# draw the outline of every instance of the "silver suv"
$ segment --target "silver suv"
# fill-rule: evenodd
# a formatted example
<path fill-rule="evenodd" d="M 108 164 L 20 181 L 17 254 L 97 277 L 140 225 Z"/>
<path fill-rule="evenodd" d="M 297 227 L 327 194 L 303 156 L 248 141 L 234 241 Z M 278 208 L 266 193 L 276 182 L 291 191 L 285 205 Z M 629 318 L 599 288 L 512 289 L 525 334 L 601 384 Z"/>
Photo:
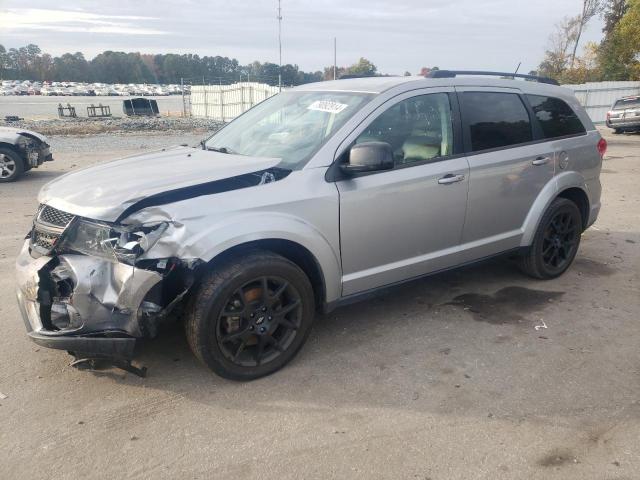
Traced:
<path fill-rule="evenodd" d="M 630 96 L 618 99 L 612 106 L 606 115 L 606 125 L 610 128 L 614 129 L 614 133 L 619 134 L 628 131 L 640 131 L 640 96 Z"/>
<path fill-rule="evenodd" d="M 106 359 L 129 367 L 137 337 L 154 337 L 167 318 L 184 318 L 188 342 L 196 356 L 216 373 L 231 379 L 252 379 L 272 373 L 291 360 L 307 339 L 316 310 L 327 311 L 376 289 L 505 253 L 518 254 L 523 271 L 538 279 L 551 279 L 565 272 L 576 255 L 582 232 L 596 220 L 600 207 L 600 170 L 606 144 L 570 90 L 558 87 L 549 79 L 525 76 L 527 81 L 440 71 L 432 78 L 412 77 L 351 79 L 305 85 L 280 93 L 248 111 L 195 148 L 177 147 L 103 164 L 61 176 L 42 188 L 32 229 L 17 260 L 18 300 L 29 335 L 38 345 L 67 350 L 80 359 Z"/>

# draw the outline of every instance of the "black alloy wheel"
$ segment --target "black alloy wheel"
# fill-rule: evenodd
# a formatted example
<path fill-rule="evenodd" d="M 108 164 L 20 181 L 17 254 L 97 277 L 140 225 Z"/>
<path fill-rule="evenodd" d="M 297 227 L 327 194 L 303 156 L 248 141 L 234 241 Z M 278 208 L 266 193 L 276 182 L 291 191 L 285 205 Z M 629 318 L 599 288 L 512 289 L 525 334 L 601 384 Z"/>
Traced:
<path fill-rule="evenodd" d="M 238 380 L 252 380 L 270 374 L 281 368 L 293 358 L 305 342 L 311 330 L 315 311 L 314 292 L 308 277 L 298 266 L 285 258 L 272 252 L 254 250 L 229 259 L 212 267 L 210 272 L 204 276 L 198 289 L 190 300 L 185 323 L 187 339 L 194 354 L 213 371 L 223 377 Z"/>
<path fill-rule="evenodd" d="M 551 204 L 543 216 L 536 231 L 532 244 L 524 255 L 518 259 L 521 270 L 532 277 L 540 279 L 549 279 L 557 277 L 567 270 L 575 258 L 580 242 L 583 226 L 582 216 L 578 207 L 573 201 L 563 198 L 556 198 Z"/>
<path fill-rule="evenodd" d="M 567 263 L 572 260 L 579 240 L 580 232 L 580 228 L 576 223 L 576 219 L 572 212 L 559 211 L 551 220 L 545 229 L 543 237 L 542 252 L 542 259 L 547 268 L 552 269 L 563 269 Z"/>
<path fill-rule="evenodd" d="M 284 279 L 279 277 L 262 276 L 248 282 L 233 292 L 227 300 L 225 306 L 219 314 L 216 324 L 216 338 L 220 349 L 226 358 L 237 365 L 245 367 L 256 367 L 274 360 L 288 349 L 293 342 L 301 325 L 302 306 L 300 294 L 294 286 Z"/>

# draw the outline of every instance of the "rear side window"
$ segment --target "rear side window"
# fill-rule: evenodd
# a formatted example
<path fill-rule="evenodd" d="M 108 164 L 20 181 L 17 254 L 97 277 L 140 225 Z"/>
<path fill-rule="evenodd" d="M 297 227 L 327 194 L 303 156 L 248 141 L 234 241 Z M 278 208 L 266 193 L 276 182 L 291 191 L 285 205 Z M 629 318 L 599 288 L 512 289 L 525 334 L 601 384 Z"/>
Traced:
<path fill-rule="evenodd" d="M 484 92 L 464 92 L 462 96 L 464 119 L 470 130 L 471 144 L 472 151 L 478 151 L 515 145 L 531 141 L 533 138 L 530 119 L 527 111 L 519 95 L 510 93 Z"/>
<path fill-rule="evenodd" d="M 585 128 L 575 113 L 568 104 L 558 98 L 534 95 L 526 95 L 543 131 L 545 138 L 555 138 L 586 133 Z"/>
<path fill-rule="evenodd" d="M 636 98 L 631 98 L 621 99 L 617 101 L 616 102 L 613 108 L 615 109 L 619 109 L 634 108 L 640 107 L 640 97 Z"/>

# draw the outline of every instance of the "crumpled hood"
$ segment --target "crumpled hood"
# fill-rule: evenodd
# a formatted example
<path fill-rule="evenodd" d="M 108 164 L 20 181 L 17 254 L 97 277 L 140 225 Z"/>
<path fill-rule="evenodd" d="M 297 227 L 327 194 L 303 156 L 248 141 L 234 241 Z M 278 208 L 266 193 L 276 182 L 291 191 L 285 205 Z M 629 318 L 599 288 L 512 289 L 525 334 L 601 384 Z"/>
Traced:
<path fill-rule="evenodd" d="M 18 128 L 10 127 L 6 127 L 2 126 L 0 129 L 0 139 L 4 141 L 11 143 L 15 143 L 21 134 L 25 133 L 34 137 L 38 139 L 43 142 L 48 144 L 47 138 L 39 133 L 28 130 Z"/>
<path fill-rule="evenodd" d="M 106 221 L 114 221 L 130 206 L 150 196 L 169 191 L 202 184 L 270 168 L 278 164 L 281 159 L 226 154 L 185 147 L 174 147 L 169 149 L 108 162 L 67 173 L 46 184 L 39 193 L 38 200 L 60 210 L 88 218 Z"/>

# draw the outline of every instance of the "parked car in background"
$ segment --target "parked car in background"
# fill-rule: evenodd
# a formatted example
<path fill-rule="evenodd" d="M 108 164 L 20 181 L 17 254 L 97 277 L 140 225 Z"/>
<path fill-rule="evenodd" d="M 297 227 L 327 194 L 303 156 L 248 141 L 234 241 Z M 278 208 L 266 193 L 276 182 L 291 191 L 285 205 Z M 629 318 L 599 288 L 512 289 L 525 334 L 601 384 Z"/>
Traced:
<path fill-rule="evenodd" d="M 0 183 L 12 182 L 18 179 L 22 173 L 39 166 L 44 162 L 54 160 L 50 151 L 50 146 L 46 137 L 35 132 L 18 128 L 6 127 L 0 127 Z"/>
<path fill-rule="evenodd" d="M 610 128 L 614 129 L 614 133 L 618 134 L 623 132 L 640 131 L 640 95 L 638 96 L 630 96 L 621 98 L 616 101 L 606 115 L 606 125 Z"/>
<path fill-rule="evenodd" d="M 303 85 L 268 98 L 224 127 L 197 147 L 177 147 L 79 170 L 57 178 L 42 188 L 32 230 L 17 259 L 18 301 L 29 335 L 38 345 L 69 351 L 79 359 L 132 359 L 136 338 L 154 337 L 173 310 L 184 314 L 187 340 L 194 354 L 213 371 L 227 378 L 249 380 L 273 373 L 292 359 L 308 338 L 316 309 L 325 312 L 384 287 L 509 252 L 518 257 L 521 270 L 537 279 L 553 279 L 566 271 L 575 258 L 583 231 L 595 222 L 600 209 L 600 170 L 607 145 L 572 92 L 549 79 L 518 74 L 531 82 L 490 77 L 515 75 L 484 72 L 479 79 L 460 77 L 464 73 L 439 70 L 430 77 L 385 77 L 341 80 Z"/>

